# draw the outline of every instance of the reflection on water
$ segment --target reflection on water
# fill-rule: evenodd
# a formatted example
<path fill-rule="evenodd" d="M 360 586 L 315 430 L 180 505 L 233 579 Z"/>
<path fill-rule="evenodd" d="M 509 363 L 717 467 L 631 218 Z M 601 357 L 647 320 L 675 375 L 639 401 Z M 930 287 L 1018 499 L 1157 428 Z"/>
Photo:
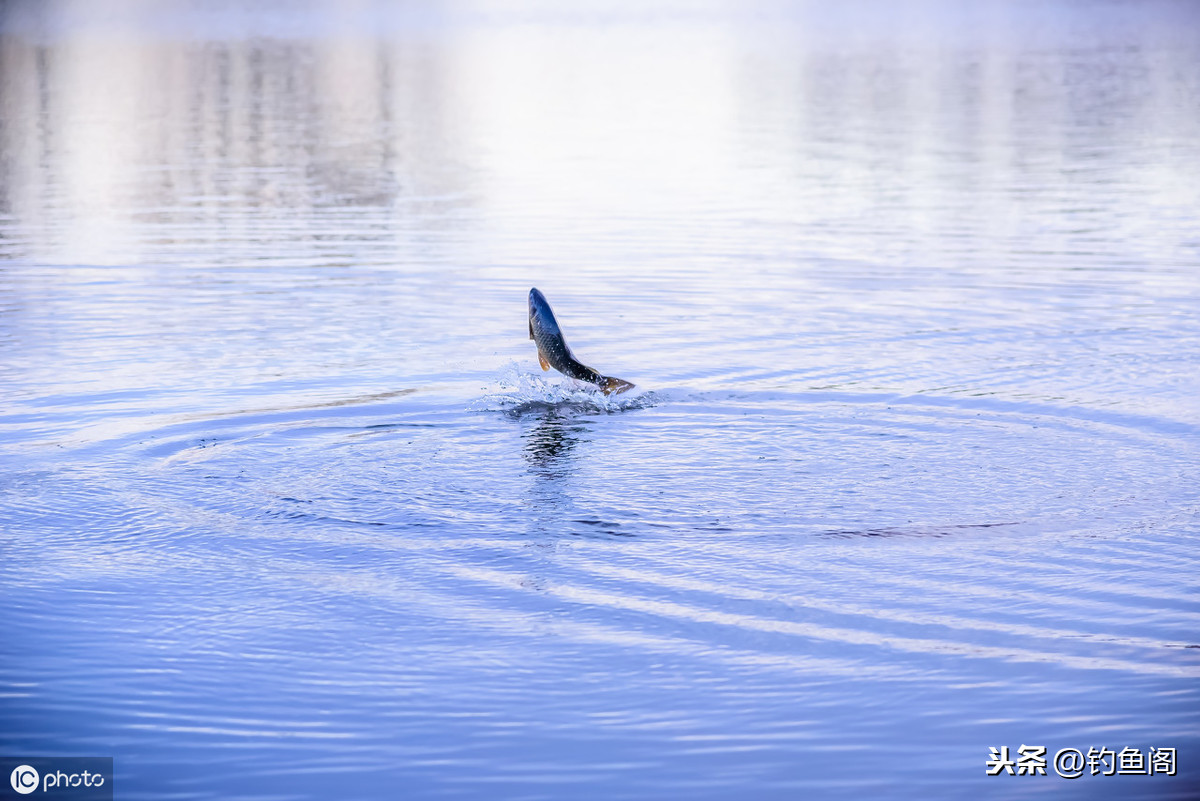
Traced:
<path fill-rule="evenodd" d="M 598 2 L 496 1 L 211 4 L 16 0 L 0 5 L 0 505 L 4 574 L 0 603 L 0 753 L 113 754 L 123 798 L 169 798 L 1004 798 L 1038 792 L 1066 798 L 1192 799 L 1198 778 L 1200 355 L 1200 12 L 1194 2 Z M 1179 777 L 983 777 L 989 747 L 1178 747 Z M 526 322 L 526 293 L 536 284 L 561 303 L 573 345 L 639 389 L 609 398 L 538 369 Z"/>
<path fill-rule="evenodd" d="M 48 42 L 7 34 L 3 48 L 3 207 L 19 226 L 8 231 L 7 256 L 27 256 L 45 261 L 119 264 L 185 260 L 199 247 L 223 253 L 225 259 L 274 260 L 271 245 L 301 241 L 310 257 L 328 262 L 394 259 L 404 243 L 403 220 L 419 216 L 427 233 L 454 228 L 454 220 L 469 203 L 447 126 L 444 53 L 423 43 L 377 40 L 365 32 L 313 41 L 247 38 L 230 41 L 170 41 L 119 31 L 84 31 Z M 328 241 L 335 228 L 341 245 Z"/>
<path fill-rule="evenodd" d="M 561 478 L 569 469 L 569 463 L 576 448 L 584 439 L 587 429 L 569 416 L 561 414 L 555 408 L 549 408 L 539 417 L 535 426 L 524 434 L 525 441 L 524 454 L 531 467 L 539 474 L 551 478 Z"/>
<path fill-rule="evenodd" d="M 751 256 L 822 253 L 867 260 L 919 261 L 933 251 L 964 265 L 1058 260 L 1084 244 L 1130 262 L 1196 245 L 1190 216 L 1176 212 L 1199 200 L 1193 173 L 1171 168 L 1196 156 L 1195 54 L 1185 35 L 1197 19 L 1188 3 L 1151 3 L 1143 10 L 1098 3 L 1083 12 L 1064 6 L 900 4 L 846 20 L 817 5 L 765 5 L 752 13 L 715 5 L 662 29 L 635 6 L 564 15 L 531 4 L 523 13 L 476 4 L 444 4 L 436 14 L 392 13 L 376 3 L 351 11 L 284 15 L 176 4 L 195 35 L 160 31 L 169 14 L 124 9 L 101 26 L 77 3 L 9 3 L 0 67 L 3 253 L 52 263 L 129 264 L 221 259 L 228 262 L 412 263 L 455 255 L 497 263 L 554 263 L 586 244 L 596 264 L 628 259 L 648 245 L 711 262 L 723 237 L 744 230 Z M 274 25 L 299 26 L 300 36 L 273 35 Z M 487 231 L 482 243 L 464 231 Z"/>

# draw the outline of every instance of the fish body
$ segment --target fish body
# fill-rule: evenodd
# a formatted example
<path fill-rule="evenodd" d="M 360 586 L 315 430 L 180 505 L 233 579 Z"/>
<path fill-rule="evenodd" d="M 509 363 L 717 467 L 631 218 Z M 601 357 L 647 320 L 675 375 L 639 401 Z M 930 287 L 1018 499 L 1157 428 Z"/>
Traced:
<path fill-rule="evenodd" d="M 539 362 L 543 370 L 553 368 L 571 378 L 598 385 L 605 395 L 622 393 L 635 385 L 618 378 L 604 376 L 576 359 L 566 342 L 552 309 L 545 297 L 537 288 L 531 288 L 528 299 L 530 339 L 537 344 Z"/>

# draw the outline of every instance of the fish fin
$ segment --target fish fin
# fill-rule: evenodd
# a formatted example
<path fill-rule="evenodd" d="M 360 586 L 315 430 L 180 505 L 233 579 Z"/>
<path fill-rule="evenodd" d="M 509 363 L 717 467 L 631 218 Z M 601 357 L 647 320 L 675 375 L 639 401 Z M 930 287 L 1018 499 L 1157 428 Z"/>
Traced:
<path fill-rule="evenodd" d="M 620 394 L 634 387 L 635 384 L 613 377 L 603 377 L 603 381 L 601 385 L 601 389 L 606 396 L 612 394 Z"/>
<path fill-rule="evenodd" d="M 540 366 L 543 371 L 547 371 L 550 369 L 550 365 L 545 357 L 542 352 L 540 348 L 538 350 L 538 358 Z"/>
<path fill-rule="evenodd" d="M 529 339 L 534 340 L 535 338 L 532 324 L 532 320 L 530 318 L 529 323 Z"/>

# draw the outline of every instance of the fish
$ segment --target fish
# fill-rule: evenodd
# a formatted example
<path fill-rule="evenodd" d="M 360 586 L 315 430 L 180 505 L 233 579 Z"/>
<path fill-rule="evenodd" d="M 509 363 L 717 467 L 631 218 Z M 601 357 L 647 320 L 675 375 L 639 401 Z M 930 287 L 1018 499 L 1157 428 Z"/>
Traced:
<path fill-rule="evenodd" d="M 566 376 L 597 385 L 605 395 L 618 394 L 633 388 L 634 384 L 619 378 L 605 376 L 577 360 L 567 344 L 551 307 L 544 295 L 536 288 L 531 288 L 528 298 L 529 324 L 529 336 L 536 344 L 540 366 L 544 371 L 553 368 Z"/>

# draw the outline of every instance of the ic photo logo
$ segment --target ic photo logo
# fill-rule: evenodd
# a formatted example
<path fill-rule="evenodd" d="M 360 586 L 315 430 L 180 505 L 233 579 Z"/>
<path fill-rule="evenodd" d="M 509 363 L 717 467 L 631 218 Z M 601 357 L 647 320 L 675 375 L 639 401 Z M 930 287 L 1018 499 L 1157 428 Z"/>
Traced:
<path fill-rule="evenodd" d="M 0 799 L 28 798 L 32 801 L 43 799 L 50 801 L 113 801 L 113 757 L 44 756 L 18 755 L 14 756 L 0 756 Z M 8 775 L 9 787 L 3 787 L 3 778 Z"/>
<path fill-rule="evenodd" d="M 28 765 L 20 765 L 13 770 L 10 777 L 10 782 L 13 789 L 18 793 L 24 795 L 31 793 L 36 790 L 39 784 L 40 778 L 38 771 L 34 768 Z"/>

